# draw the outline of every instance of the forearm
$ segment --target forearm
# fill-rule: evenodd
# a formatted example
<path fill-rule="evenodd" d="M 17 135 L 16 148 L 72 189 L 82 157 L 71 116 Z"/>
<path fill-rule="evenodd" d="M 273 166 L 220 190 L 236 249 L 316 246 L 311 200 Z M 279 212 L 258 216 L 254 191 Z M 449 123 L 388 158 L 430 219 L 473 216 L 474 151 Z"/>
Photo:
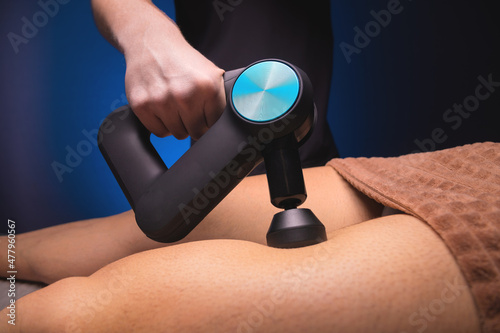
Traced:
<path fill-rule="evenodd" d="M 165 14 L 154 5 L 151 0 L 92 0 L 91 2 L 95 21 L 98 28 L 102 35 L 115 47 L 123 53 L 136 49 L 140 43 L 144 42 L 145 36 L 152 29 L 159 29 L 163 32 L 162 36 L 168 38 L 173 43 L 186 43 L 180 31 L 175 23 Z"/>

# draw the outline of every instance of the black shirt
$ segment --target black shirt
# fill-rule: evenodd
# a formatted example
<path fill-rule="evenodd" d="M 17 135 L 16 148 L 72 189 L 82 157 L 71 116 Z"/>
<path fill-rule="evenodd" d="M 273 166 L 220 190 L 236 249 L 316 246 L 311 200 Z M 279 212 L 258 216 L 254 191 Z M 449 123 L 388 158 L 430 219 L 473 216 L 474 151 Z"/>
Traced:
<path fill-rule="evenodd" d="M 276 58 L 285 60 L 297 66 L 307 73 L 313 85 L 315 101 L 318 111 L 318 119 L 311 137 L 300 149 L 303 167 L 324 165 L 328 160 L 338 155 L 326 118 L 332 67 L 333 39 L 330 18 L 330 5 L 329 0 L 316 1 L 312 4 L 305 1 L 275 0 L 176 0 L 176 21 L 188 42 L 219 67 L 228 70 L 245 67 L 256 61 L 267 58 Z"/>

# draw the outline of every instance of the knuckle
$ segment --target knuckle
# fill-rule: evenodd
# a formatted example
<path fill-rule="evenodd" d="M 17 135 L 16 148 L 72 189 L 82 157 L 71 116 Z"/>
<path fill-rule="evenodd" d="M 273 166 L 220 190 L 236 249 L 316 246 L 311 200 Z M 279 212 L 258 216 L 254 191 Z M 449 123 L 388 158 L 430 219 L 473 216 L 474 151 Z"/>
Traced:
<path fill-rule="evenodd" d="M 169 93 L 168 89 L 164 86 L 155 86 L 154 88 L 150 89 L 149 94 L 149 103 L 153 105 L 162 105 L 168 102 L 170 96 Z"/>
<path fill-rule="evenodd" d="M 140 109 L 153 109 L 164 104 L 168 103 L 169 95 L 168 90 L 164 87 L 159 86 L 154 88 L 144 89 L 143 88 L 131 90 L 128 96 L 129 102 L 131 106 Z"/>
<path fill-rule="evenodd" d="M 201 76 L 198 80 L 198 87 L 202 90 L 208 93 L 213 93 L 213 94 L 217 93 L 218 89 L 218 80 L 214 80 L 212 77 L 208 76 Z"/>
<path fill-rule="evenodd" d="M 146 91 L 142 89 L 134 89 L 129 92 L 127 97 L 129 101 L 129 103 L 134 110 L 137 110 L 142 109 L 146 107 L 148 102 L 148 95 Z"/>
<path fill-rule="evenodd" d="M 175 98 L 176 101 L 181 105 L 189 105 L 189 103 L 195 95 L 196 93 L 197 88 L 193 85 L 181 84 L 183 85 L 178 85 L 174 86 L 171 88 L 172 92 L 172 94 Z"/>

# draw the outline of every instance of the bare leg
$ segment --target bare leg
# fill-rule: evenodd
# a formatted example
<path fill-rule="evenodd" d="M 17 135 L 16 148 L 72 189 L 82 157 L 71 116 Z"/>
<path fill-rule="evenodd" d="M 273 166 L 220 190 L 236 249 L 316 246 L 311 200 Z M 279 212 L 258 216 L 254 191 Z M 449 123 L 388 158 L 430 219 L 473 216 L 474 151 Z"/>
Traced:
<path fill-rule="evenodd" d="M 318 245 L 292 250 L 273 249 L 251 242 L 231 240 L 213 240 L 188 243 L 139 253 L 113 263 L 100 270 L 88 278 L 71 278 L 62 280 L 18 301 L 17 324 L 12 331 L 42 332 L 106 332 L 324 332 L 479 332 L 477 316 L 469 290 L 453 258 L 437 235 L 425 223 L 406 215 L 393 215 L 330 232 L 328 241 Z M 0 330 L 5 331 L 6 321 L 2 319 Z M 5 309 L 0 318 L 6 318 Z"/>
<path fill-rule="evenodd" d="M 114 216 L 70 223 L 23 234 L 17 237 L 18 250 L 17 263 L 19 274 L 17 278 L 51 283 L 65 277 L 74 276 L 87 276 L 109 263 L 137 252 L 166 246 L 148 239 L 137 226 L 132 211 Z M 246 177 L 228 196 L 194 231 L 179 243 L 208 239 L 239 239 L 265 244 L 265 236 L 273 216 L 278 210 L 271 205 L 265 176 Z M 309 197 L 303 207 L 310 207 L 329 231 L 365 221 L 380 215 L 381 206 L 356 191 L 347 183 L 330 167 L 304 169 L 304 174 Z M 7 261 L 4 257 L 6 251 L 0 251 L 0 274 L 5 274 Z M 0 249 L 6 247 L 7 238 L 0 238 Z"/>

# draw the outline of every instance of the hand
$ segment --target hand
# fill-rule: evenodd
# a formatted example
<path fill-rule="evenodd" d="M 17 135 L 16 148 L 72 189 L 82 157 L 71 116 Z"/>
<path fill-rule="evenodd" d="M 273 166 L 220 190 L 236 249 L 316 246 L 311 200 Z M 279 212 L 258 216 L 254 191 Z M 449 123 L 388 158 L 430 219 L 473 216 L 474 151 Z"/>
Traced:
<path fill-rule="evenodd" d="M 126 93 L 130 104 L 135 113 L 148 130 L 160 138 L 172 134 L 178 139 L 185 139 L 188 135 L 197 140 L 217 121 L 225 106 L 225 95 L 222 75 L 224 71 L 216 66 L 192 47 L 182 38 L 173 39 L 170 35 L 168 39 L 160 29 L 150 27 L 144 35 L 140 45 L 124 52 L 127 65 L 125 80 Z"/>

